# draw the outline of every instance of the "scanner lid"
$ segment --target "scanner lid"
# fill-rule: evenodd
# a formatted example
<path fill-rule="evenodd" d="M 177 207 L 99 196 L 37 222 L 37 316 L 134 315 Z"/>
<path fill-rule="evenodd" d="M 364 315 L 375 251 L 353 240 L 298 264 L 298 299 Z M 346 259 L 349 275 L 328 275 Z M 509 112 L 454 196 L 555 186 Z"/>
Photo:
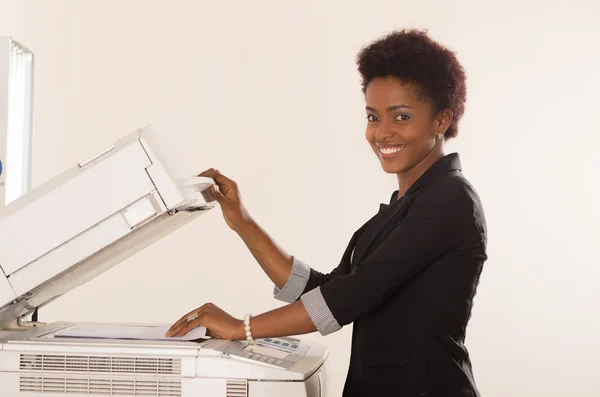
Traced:
<path fill-rule="evenodd" d="M 18 319 L 88 281 L 213 208 L 215 203 L 207 188 L 215 183 L 212 179 L 199 177 L 183 178 L 175 174 L 177 155 L 167 152 L 163 139 L 151 125 L 133 132 L 24 195 L 4 208 L 0 215 L 0 328 L 7 328 Z"/>

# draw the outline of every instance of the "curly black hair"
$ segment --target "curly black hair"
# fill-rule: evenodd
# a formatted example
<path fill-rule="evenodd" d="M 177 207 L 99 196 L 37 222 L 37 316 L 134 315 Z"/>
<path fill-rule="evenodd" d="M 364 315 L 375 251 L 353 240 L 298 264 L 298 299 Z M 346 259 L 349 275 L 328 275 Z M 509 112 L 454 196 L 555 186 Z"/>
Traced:
<path fill-rule="evenodd" d="M 455 53 L 430 38 L 426 31 L 412 29 L 395 31 L 371 43 L 361 50 L 357 57 L 357 65 L 362 78 L 362 89 L 365 94 L 368 85 L 374 78 L 383 77 L 394 77 L 403 82 L 415 84 L 419 87 L 419 97 L 432 102 L 436 111 L 440 111 L 445 108 L 450 108 L 453 112 L 453 120 L 445 135 L 446 139 L 455 137 L 458 132 L 458 123 L 464 112 L 467 91 L 465 71 L 457 59 Z"/>

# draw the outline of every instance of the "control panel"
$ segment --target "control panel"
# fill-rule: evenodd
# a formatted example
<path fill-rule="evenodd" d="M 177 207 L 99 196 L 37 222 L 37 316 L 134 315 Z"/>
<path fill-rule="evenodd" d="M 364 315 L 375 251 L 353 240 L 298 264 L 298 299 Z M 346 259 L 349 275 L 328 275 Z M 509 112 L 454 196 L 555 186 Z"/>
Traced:
<path fill-rule="evenodd" d="M 241 341 L 233 341 L 222 346 L 216 349 L 222 352 L 232 356 L 242 357 L 248 359 L 284 368 L 290 368 L 305 356 L 310 349 L 309 345 L 301 344 L 299 340 L 291 338 L 268 338 L 264 339 L 258 339 L 254 345 L 249 344 Z"/>

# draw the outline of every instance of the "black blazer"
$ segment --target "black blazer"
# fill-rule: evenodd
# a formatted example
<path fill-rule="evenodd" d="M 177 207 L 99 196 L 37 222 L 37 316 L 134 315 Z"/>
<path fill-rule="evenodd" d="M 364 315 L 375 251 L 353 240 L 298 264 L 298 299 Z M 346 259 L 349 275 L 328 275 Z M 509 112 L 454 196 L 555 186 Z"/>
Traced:
<path fill-rule="evenodd" d="M 420 177 L 398 201 L 395 191 L 389 205 L 382 204 L 379 212 L 354 234 L 338 267 L 326 275 L 313 270 L 304 293 L 319 286 L 330 311 L 341 326 L 353 323 L 352 349 L 349 369 L 343 396 L 425 396 L 464 397 L 478 396 L 468 352 L 464 344 L 466 329 L 483 264 L 486 259 L 486 224 L 483 209 L 476 192 L 462 175 L 459 155 L 452 153 L 439 160 Z"/>

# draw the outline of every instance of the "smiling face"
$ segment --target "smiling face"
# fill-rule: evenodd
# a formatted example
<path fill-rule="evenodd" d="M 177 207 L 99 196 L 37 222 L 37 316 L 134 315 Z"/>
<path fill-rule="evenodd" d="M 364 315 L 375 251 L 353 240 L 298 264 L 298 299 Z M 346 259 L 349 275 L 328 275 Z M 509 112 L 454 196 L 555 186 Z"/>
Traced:
<path fill-rule="evenodd" d="M 380 161 L 384 171 L 400 175 L 415 172 L 421 173 L 437 160 L 443 156 L 443 138 L 438 140 L 438 135 L 445 133 L 452 119 L 452 113 L 449 108 L 441 112 L 436 112 L 431 102 L 419 97 L 418 87 L 413 84 L 400 82 L 397 78 L 390 77 L 373 79 L 368 85 L 365 93 L 367 118 L 366 138 Z"/>

